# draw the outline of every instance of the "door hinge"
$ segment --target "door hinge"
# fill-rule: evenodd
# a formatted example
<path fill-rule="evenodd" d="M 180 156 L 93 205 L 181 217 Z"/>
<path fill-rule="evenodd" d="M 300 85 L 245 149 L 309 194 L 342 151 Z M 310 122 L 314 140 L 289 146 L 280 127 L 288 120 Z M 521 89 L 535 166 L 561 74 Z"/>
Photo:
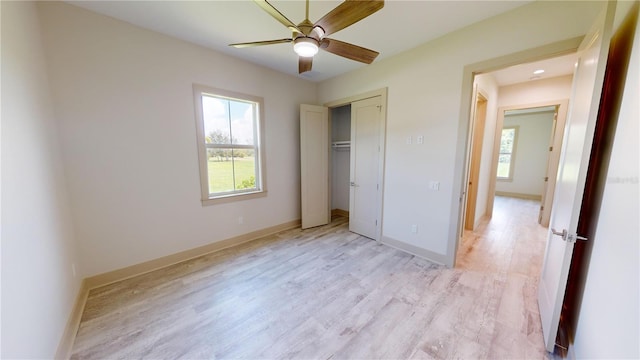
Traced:
<path fill-rule="evenodd" d="M 377 184 L 376 187 L 377 190 L 379 190 L 379 184 Z"/>
<path fill-rule="evenodd" d="M 550 152 L 553 151 L 553 146 L 550 146 L 549 149 Z"/>
<path fill-rule="evenodd" d="M 378 223 L 377 218 L 375 221 L 375 225 L 377 228 Z"/>
<path fill-rule="evenodd" d="M 381 111 L 382 106 L 380 105 L 378 105 L 376 106 L 379 111 L 380 113 Z"/>
<path fill-rule="evenodd" d="M 546 182 L 548 182 L 549 178 L 547 177 L 545 177 L 544 180 Z"/>
<path fill-rule="evenodd" d="M 544 206 L 540 206 L 540 211 L 543 211 L 544 210 Z"/>

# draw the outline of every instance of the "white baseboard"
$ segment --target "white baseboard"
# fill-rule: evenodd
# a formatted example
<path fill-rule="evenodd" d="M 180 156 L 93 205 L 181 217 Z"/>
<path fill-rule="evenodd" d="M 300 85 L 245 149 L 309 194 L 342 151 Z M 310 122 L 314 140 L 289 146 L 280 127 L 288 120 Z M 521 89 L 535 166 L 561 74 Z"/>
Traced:
<path fill-rule="evenodd" d="M 349 211 L 348 211 L 341 209 L 332 209 L 331 212 L 331 216 L 340 216 L 348 218 L 349 216 Z"/>
<path fill-rule="evenodd" d="M 446 259 L 446 255 L 439 254 L 401 241 L 385 236 L 383 236 L 380 242 L 386 245 L 409 253 L 417 256 L 440 265 L 443 265 L 447 263 Z"/>
<path fill-rule="evenodd" d="M 56 352 L 55 359 L 69 359 L 72 353 L 73 344 L 81 321 L 83 311 L 85 306 L 89 291 L 85 280 L 82 280 L 70 315 L 64 330 L 63 335 L 60 341 Z"/>
<path fill-rule="evenodd" d="M 517 193 L 511 192 L 507 192 L 497 191 L 496 190 L 495 195 L 500 196 L 511 197 L 530 200 L 536 200 L 541 201 L 542 199 L 542 195 L 532 194 Z"/>

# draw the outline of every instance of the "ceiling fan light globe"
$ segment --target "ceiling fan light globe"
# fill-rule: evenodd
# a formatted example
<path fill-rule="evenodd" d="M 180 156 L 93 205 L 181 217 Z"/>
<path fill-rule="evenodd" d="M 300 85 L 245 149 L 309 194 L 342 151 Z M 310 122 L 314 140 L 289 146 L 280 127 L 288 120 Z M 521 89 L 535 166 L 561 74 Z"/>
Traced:
<path fill-rule="evenodd" d="M 299 56 L 304 57 L 313 57 L 318 51 L 318 46 L 317 42 L 313 39 L 307 38 L 300 38 L 295 41 L 293 46 L 295 51 Z"/>

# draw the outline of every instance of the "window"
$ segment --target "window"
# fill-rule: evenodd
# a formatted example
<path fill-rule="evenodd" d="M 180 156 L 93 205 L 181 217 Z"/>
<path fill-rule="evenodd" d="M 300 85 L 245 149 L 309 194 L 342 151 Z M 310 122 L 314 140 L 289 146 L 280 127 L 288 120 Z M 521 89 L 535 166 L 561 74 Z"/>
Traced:
<path fill-rule="evenodd" d="M 513 180 L 513 173 L 515 152 L 518 130 L 518 126 L 513 127 L 504 127 L 501 134 L 499 158 L 498 162 L 497 177 L 500 180 Z"/>
<path fill-rule="evenodd" d="M 264 168 L 262 145 L 262 116 L 263 100 L 259 97 L 194 85 L 201 185 L 203 204 L 238 200 L 265 195 Z"/>

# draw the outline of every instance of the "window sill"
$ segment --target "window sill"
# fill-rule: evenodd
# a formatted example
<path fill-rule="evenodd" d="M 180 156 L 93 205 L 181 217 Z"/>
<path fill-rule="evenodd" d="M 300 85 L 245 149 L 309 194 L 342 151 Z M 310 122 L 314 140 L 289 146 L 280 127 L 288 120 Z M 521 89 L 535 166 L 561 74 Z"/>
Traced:
<path fill-rule="evenodd" d="M 497 178 L 497 181 L 502 182 L 513 182 L 513 178 Z"/>
<path fill-rule="evenodd" d="M 248 193 L 234 194 L 205 199 L 202 200 L 202 205 L 206 206 L 218 204 L 234 202 L 252 199 L 263 197 L 267 197 L 267 193 L 266 189 L 261 191 L 251 192 Z"/>

